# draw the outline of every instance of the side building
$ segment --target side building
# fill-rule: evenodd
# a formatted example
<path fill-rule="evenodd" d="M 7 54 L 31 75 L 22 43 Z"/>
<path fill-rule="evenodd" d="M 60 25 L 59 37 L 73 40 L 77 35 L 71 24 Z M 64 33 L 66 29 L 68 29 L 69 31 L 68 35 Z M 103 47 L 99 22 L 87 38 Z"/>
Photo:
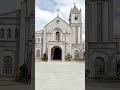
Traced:
<path fill-rule="evenodd" d="M 35 34 L 35 59 L 37 60 L 42 59 L 43 55 L 43 30 L 39 31 L 36 31 Z"/>

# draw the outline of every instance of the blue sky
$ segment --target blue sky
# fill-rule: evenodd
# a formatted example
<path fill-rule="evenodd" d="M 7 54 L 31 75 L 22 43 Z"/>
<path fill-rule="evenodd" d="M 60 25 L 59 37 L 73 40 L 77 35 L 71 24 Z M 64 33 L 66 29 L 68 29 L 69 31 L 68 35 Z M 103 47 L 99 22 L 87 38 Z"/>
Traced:
<path fill-rule="evenodd" d="M 69 13 L 71 8 L 73 7 L 73 3 L 76 3 L 76 5 L 78 8 L 79 10 L 81 7 L 82 11 L 82 15 L 83 31 L 83 35 L 84 37 L 85 23 L 85 0 L 34 0 L 36 1 L 35 5 L 36 13 L 35 11 L 36 15 L 36 27 L 35 25 L 36 29 L 34 30 L 38 31 L 42 30 L 45 25 L 49 22 L 56 17 L 57 13 L 56 14 L 56 9 L 58 9 L 59 7 L 60 11 L 60 17 L 66 21 L 67 23 L 68 21 Z M 7 12 L 8 12 L 18 9 L 20 6 L 20 2 L 24 0 L 3 0 L 0 4 L 0 14 Z M 114 11 L 113 9 L 114 13 L 114 18 L 113 22 L 114 20 L 113 26 L 114 24 L 114 33 L 116 34 L 120 33 L 120 22 L 119 24 L 120 20 L 120 0 L 114 0 Z M 9 3 L 6 3 L 7 2 Z"/>
<path fill-rule="evenodd" d="M 44 10 L 46 10 L 52 12 L 53 12 L 55 8 L 58 4 L 55 0 L 36 0 L 36 5 L 40 8 Z"/>
<path fill-rule="evenodd" d="M 76 5 L 78 8 L 79 10 L 81 7 L 82 13 L 82 21 L 83 27 L 82 25 L 83 33 L 83 40 L 85 35 L 84 29 L 85 31 L 85 0 L 36 0 L 35 5 L 35 30 L 38 31 L 43 30 L 45 25 L 55 18 L 57 15 L 57 11 L 55 10 L 59 8 L 60 9 L 59 16 L 68 23 L 69 15 L 71 8 L 73 8 L 75 2 L 76 4 Z"/>

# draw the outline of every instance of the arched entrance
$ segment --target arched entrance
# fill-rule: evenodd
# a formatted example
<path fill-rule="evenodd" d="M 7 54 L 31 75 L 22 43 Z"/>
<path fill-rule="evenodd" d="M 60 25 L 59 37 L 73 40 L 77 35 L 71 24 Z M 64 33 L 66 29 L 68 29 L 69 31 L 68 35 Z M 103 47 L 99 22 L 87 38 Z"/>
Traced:
<path fill-rule="evenodd" d="M 58 46 L 56 46 L 52 48 L 51 51 L 51 60 L 61 60 L 62 56 L 62 49 Z"/>

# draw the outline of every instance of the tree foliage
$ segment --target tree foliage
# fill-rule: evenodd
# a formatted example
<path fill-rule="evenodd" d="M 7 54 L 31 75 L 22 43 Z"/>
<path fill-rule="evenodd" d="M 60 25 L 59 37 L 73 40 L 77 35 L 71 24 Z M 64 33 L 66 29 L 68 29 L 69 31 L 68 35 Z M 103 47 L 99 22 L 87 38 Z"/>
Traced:
<path fill-rule="evenodd" d="M 47 61 L 48 59 L 47 54 L 45 52 L 43 55 L 42 61 Z"/>
<path fill-rule="evenodd" d="M 72 57 L 73 56 L 69 54 L 71 53 L 67 53 L 66 57 L 64 58 L 68 61 L 70 61 Z"/>

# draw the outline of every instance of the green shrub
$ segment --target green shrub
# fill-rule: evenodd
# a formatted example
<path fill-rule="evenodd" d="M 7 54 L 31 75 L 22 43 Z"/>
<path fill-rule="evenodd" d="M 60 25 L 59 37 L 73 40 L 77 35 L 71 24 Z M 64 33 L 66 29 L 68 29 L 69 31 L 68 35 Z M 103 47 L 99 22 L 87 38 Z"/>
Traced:
<path fill-rule="evenodd" d="M 72 57 L 73 56 L 69 54 L 71 53 L 67 53 L 66 57 L 64 58 L 68 61 L 70 61 Z"/>
<path fill-rule="evenodd" d="M 28 65 L 24 64 L 20 67 L 19 68 L 20 71 L 19 76 L 20 76 L 19 79 L 24 80 L 28 80 L 29 78 L 29 76 L 27 66 Z"/>
<path fill-rule="evenodd" d="M 45 52 L 43 55 L 42 61 L 47 61 L 48 59 L 47 54 Z"/>

